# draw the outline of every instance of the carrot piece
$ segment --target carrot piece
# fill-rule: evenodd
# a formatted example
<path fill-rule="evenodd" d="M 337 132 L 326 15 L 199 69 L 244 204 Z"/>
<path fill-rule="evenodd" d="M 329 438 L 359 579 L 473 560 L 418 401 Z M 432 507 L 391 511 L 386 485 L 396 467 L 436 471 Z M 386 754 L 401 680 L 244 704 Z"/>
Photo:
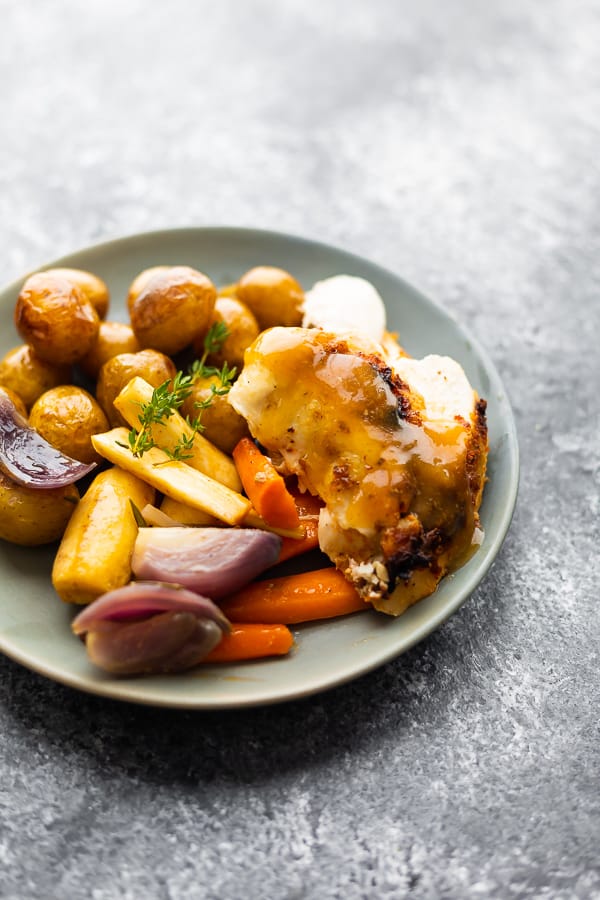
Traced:
<path fill-rule="evenodd" d="M 304 534 L 301 538 L 283 537 L 278 562 L 281 562 L 309 551 L 318 548 L 319 544 L 318 535 L 318 518 L 301 518 L 300 521 L 304 529 Z"/>
<path fill-rule="evenodd" d="M 310 518 L 314 517 L 318 518 L 320 511 L 324 504 L 320 498 L 309 493 L 308 491 L 302 492 L 296 487 L 290 487 L 288 484 L 288 489 L 293 496 L 300 518 Z"/>
<path fill-rule="evenodd" d="M 277 624 L 236 623 L 232 625 L 231 632 L 223 635 L 220 643 L 202 661 L 207 663 L 230 662 L 287 654 L 293 645 L 293 635 L 285 625 Z"/>
<path fill-rule="evenodd" d="M 292 496 L 287 489 L 284 479 L 277 471 L 271 462 L 256 446 L 250 438 L 241 438 L 233 451 L 233 457 L 245 491 L 257 512 L 269 525 L 290 529 L 297 528 L 300 523 L 297 509 Z"/>
<path fill-rule="evenodd" d="M 339 616 L 368 608 L 355 589 L 344 577 L 342 573 L 334 568 L 326 568 L 318 570 L 254 582 L 222 601 L 221 608 L 230 621 L 292 624 Z"/>
<path fill-rule="evenodd" d="M 284 535 L 278 562 L 282 562 L 319 547 L 318 536 L 318 524 L 320 511 L 323 506 L 323 500 L 307 492 L 300 492 L 297 487 L 292 487 L 288 485 L 288 489 L 293 497 L 300 519 L 300 523 L 304 530 L 304 535 L 298 538 Z"/>

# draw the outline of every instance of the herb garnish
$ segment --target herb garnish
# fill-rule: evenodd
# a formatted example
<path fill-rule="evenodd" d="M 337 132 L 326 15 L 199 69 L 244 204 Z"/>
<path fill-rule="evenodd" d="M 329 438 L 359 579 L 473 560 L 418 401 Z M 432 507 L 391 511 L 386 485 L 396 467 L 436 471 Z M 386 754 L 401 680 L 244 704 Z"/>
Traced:
<path fill-rule="evenodd" d="M 161 448 L 172 460 L 182 460 L 190 458 L 195 434 L 202 430 L 201 418 L 202 412 L 212 404 L 214 396 L 221 396 L 228 393 L 236 373 L 235 367 L 230 369 L 226 361 L 221 369 L 205 364 L 209 355 L 218 351 L 229 334 L 227 327 L 222 320 L 212 325 L 203 341 L 203 354 L 199 360 L 194 361 L 187 375 L 180 370 L 171 382 L 169 379 L 153 390 L 152 398 L 148 403 L 142 404 L 139 417 L 140 429 L 132 428 L 128 435 L 128 446 L 134 456 L 140 457 L 147 451 L 156 446 L 152 432 L 152 425 L 163 423 L 175 413 L 192 393 L 195 382 L 200 379 L 218 376 L 219 385 L 211 384 L 211 395 L 203 401 L 196 402 L 197 415 L 191 420 L 186 418 L 193 432 L 187 436 L 183 433 L 173 450 Z"/>

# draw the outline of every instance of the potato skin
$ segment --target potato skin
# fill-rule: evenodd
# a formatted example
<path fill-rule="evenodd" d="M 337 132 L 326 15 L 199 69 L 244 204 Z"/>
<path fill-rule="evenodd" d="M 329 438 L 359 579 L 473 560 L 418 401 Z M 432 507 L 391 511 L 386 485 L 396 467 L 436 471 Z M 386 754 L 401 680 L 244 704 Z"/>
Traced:
<path fill-rule="evenodd" d="M 76 507 L 80 495 L 74 484 L 61 488 L 45 490 L 27 488 L 17 484 L 0 470 L 0 538 L 15 544 L 26 546 L 36 546 L 46 544 L 60 539 Z"/>
<path fill-rule="evenodd" d="M 57 365 L 41 359 L 27 343 L 11 349 L 0 361 L 0 385 L 11 389 L 21 398 L 28 410 L 41 394 L 53 387 L 71 382 L 71 368 L 67 365 Z"/>
<path fill-rule="evenodd" d="M 203 428 L 202 434 L 222 451 L 229 454 L 241 438 L 249 434 L 248 426 L 244 418 L 237 413 L 229 403 L 226 395 L 221 396 L 215 395 L 212 399 L 211 405 L 200 412 L 200 421 Z M 199 413 L 194 403 L 204 401 L 212 396 L 211 385 L 219 389 L 220 383 L 218 376 L 211 376 L 196 381 L 192 392 L 182 406 L 182 414 L 193 420 Z"/>
<path fill-rule="evenodd" d="M 235 367 L 240 371 L 244 362 L 244 352 L 260 333 L 259 325 L 254 315 L 247 306 L 235 297 L 218 296 L 216 300 L 211 323 L 222 322 L 226 325 L 229 333 L 218 352 L 210 355 L 207 362 L 220 369 L 226 361 L 230 367 Z M 195 341 L 193 347 L 195 353 L 201 357 L 203 350 L 203 335 Z"/>
<path fill-rule="evenodd" d="M 5 386 L 0 385 L 0 392 L 3 392 L 9 399 L 12 403 L 19 414 L 27 421 L 28 416 L 28 411 L 21 397 L 10 388 Z"/>
<path fill-rule="evenodd" d="M 105 592 L 127 584 L 131 577 L 130 563 L 138 530 L 131 506 L 130 500 L 140 509 L 154 501 L 154 489 L 127 472 L 115 467 L 98 474 L 77 506 L 66 529 L 53 565 L 52 584 L 63 601 L 86 605 Z"/>
<path fill-rule="evenodd" d="M 135 376 L 140 376 L 150 383 L 153 387 L 157 387 L 166 381 L 173 378 L 176 373 L 175 364 L 165 355 L 157 351 L 148 349 L 134 353 L 126 353 L 115 356 L 108 360 L 101 368 L 97 385 L 96 396 L 112 427 L 124 425 L 128 427 L 127 423 L 113 405 L 113 401 L 127 383 Z"/>
<path fill-rule="evenodd" d="M 79 367 L 91 378 L 96 379 L 103 364 L 113 357 L 123 353 L 137 353 L 141 348 L 130 325 L 119 322 L 105 321 L 100 323 L 97 339 L 87 356 L 79 362 Z"/>
<path fill-rule="evenodd" d="M 140 345 L 145 348 L 150 347 L 169 355 L 175 354 L 190 344 L 198 335 L 206 333 L 210 323 L 217 294 L 215 286 L 206 275 L 187 266 L 176 266 L 153 276 L 134 302 L 130 310 L 131 324 Z"/>
<path fill-rule="evenodd" d="M 54 268 L 45 271 L 57 276 L 65 278 L 79 287 L 84 296 L 89 300 L 95 309 L 100 319 L 104 319 L 107 314 L 110 303 L 110 295 L 109 290 L 105 282 L 96 275 L 90 272 L 83 270 L 68 268 Z"/>
<path fill-rule="evenodd" d="M 91 435 L 109 430 L 108 419 L 95 398 L 84 389 L 71 385 L 64 385 L 52 389 L 41 395 L 32 407 L 30 415 L 30 425 L 51 444 L 66 455 L 85 463 L 102 462 L 101 458 L 94 449 L 91 442 Z"/>
<path fill-rule="evenodd" d="M 99 319 L 95 309 L 79 288 L 66 278 L 54 275 L 50 272 L 39 272 L 27 279 L 17 299 L 14 318 L 16 328 L 25 342 L 31 345 L 38 356 L 49 362 L 60 365 L 69 365 L 84 357 L 94 344 L 99 330 Z"/>
<path fill-rule="evenodd" d="M 291 326 L 300 325 L 302 320 L 302 305 L 304 301 L 304 293 L 302 287 L 291 274 L 284 270 L 269 266 L 259 266 L 248 271 L 240 279 L 236 288 L 236 297 L 248 306 L 255 316 L 262 330 L 276 325 Z"/>
<path fill-rule="evenodd" d="M 141 271 L 135 278 L 128 289 L 127 300 L 127 307 L 130 314 L 131 310 L 140 293 L 144 290 L 152 278 L 157 275 L 166 273 L 173 267 L 166 265 L 158 265 Z"/>

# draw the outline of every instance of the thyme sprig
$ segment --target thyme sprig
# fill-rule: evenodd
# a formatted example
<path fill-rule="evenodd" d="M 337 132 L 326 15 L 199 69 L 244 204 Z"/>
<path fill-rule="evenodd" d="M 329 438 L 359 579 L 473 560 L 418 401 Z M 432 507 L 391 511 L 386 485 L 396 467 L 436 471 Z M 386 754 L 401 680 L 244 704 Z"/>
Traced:
<path fill-rule="evenodd" d="M 204 339 L 202 356 L 191 365 L 188 375 L 179 370 L 174 378 L 166 381 L 153 390 L 152 396 L 149 402 L 141 405 L 139 417 L 140 428 L 131 428 L 128 434 L 128 446 L 134 456 L 139 457 L 157 445 L 154 440 L 152 426 L 166 422 L 183 404 L 192 393 L 195 383 L 202 378 L 219 377 L 218 385 L 212 384 L 210 397 L 194 403 L 197 413 L 191 421 L 189 415 L 186 420 L 192 429 L 192 433 L 188 435 L 182 434 L 173 450 L 161 448 L 172 460 L 183 460 L 191 458 L 195 434 L 202 430 L 201 417 L 203 411 L 211 405 L 215 396 L 221 396 L 228 393 L 236 373 L 235 367 L 230 369 L 226 361 L 220 369 L 206 364 L 209 355 L 218 352 L 229 334 L 227 327 L 223 321 L 213 323 Z"/>

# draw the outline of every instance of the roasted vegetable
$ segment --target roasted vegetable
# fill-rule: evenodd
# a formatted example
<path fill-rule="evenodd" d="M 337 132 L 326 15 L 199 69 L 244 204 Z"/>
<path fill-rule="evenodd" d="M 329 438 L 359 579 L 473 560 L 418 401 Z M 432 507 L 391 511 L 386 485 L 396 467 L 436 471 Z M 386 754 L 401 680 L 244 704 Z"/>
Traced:
<path fill-rule="evenodd" d="M 235 466 L 230 458 L 215 446 L 203 435 L 194 431 L 188 422 L 174 409 L 169 411 L 163 422 L 150 423 L 150 434 L 154 443 L 163 449 L 173 452 L 185 441 L 185 461 L 191 466 L 236 491 L 241 491 L 241 483 Z M 140 414 L 153 400 L 153 387 L 142 378 L 136 377 L 127 384 L 114 401 L 115 408 L 132 428 L 140 429 Z"/>
<path fill-rule="evenodd" d="M 95 342 L 99 328 L 99 317 L 94 307 L 77 285 L 65 277 L 47 272 L 40 272 L 27 279 L 18 297 L 14 315 L 15 325 L 23 340 L 30 344 L 40 358 L 58 365 L 69 365 L 85 357 Z"/>
<path fill-rule="evenodd" d="M 108 460 L 146 481 L 158 490 L 175 499 L 215 516 L 230 525 L 240 524 L 249 510 L 251 504 L 246 498 L 207 476 L 181 461 L 173 460 L 163 451 L 156 447 L 149 449 L 141 456 L 134 456 L 128 445 L 128 431 L 123 428 L 115 428 L 109 432 L 92 437 L 92 442 L 96 450 Z"/>
<path fill-rule="evenodd" d="M 166 528 L 141 528 L 136 540 L 132 562 L 132 569 L 136 577 L 145 580 L 156 580 L 176 583 L 213 598 L 221 598 L 239 589 L 277 561 L 281 545 L 281 538 L 269 532 L 246 528 L 227 529 L 217 528 L 170 527 Z"/>
<path fill-rule="evenodd" d="M 18 411 L 15 405 L 5 390 L 0 387 L 0 468 L 14 481 L 21 485 L 34 489 L 49 489 L 63 487 L 80 479 L 95 467 L 95 463 L 83 463 L 60 452 L 33 429 Z"/>
<path fill-rule="evenodd" d="M 284 270 L 269 266 L 259 266 L 245 273 L 236 285 L 236 295 L 252 312 L 256 318 L 261 329 L 265 329 L 277 325 L 291 326 L 300 324 L 302 320 L 302 305 L 304 301 L 304 294 L 301 286 L 291 274 Z"/>
<path fill-rule="evenodd" d="M 203 435 L 207 439 L 224 453 L 230 454 L 238 441 L 249 433 L 246 421 L 233 408 L 229 403 L 226 393 L 221 394 L 222 387 L 220 378 L 217 374 L 204 377 L 199 377 L 195 381 L 190 394 L 183 403 L 182 412 L 192 421 L 199 417 Z"/>
<path fill-rule="evenodd" d="M 34 546 L 46 544 L 60 539 L 79 500 L 79 493 L 75 485 L 43 490 L 30 488 L 19 485 L 0 470 L 0 538 L 15 544 L 26 546 Z"/>
<path fill-rule="evenodd" d="M 221 368 L 225 362 L 231 367 L 235 367 L 239 370 L 243 367 L 245 350 L 255 339 L 258 335 L 260 330 L 256 318 L 247 305 L 243 303 L 235 297 L 218 296 L 215 304 L 212 322 L 221 322 L 227 327 L 227 335 L 219 349 L 209 354 L 208 361 L 211 365 Z M 202 339 L 194 342 L 194 350 L 197 355 L 201 355 L 203 351 Z"/>
<path fill-rule="evenodd" d="M 42 393 L 56 386 L 69 383 L 71 379 L 71 368 L 67 365 L 57 365 L 41 359 L 28 344 L 24 344 L 11 349 L 0 361 L 0 385 L 10 388 L 21 398 L 28 410 Z"/>
<path fill-rule="evenodd" d="M 109 321 L 104 321 L 100 323 L 97 339 L 89 353 L 78 363 L 84 373 L 91 378 L 96 379 L 103 365 L 110 359 L 121 354 L 134 354 L 142 350 L 131 327 L 125 323 Z"/>
<path fill-rule="evenodd" d="M 53 446 L 62 452 L 84 463 L 100 462 L 101 458 L 94 450 L 91 443 L 91 435 L 108 430 L 109 423 L 102 409 L 93 396 L 82 388 L 72 385 L 64 385 L 52 389 L 41 395 L 32 407 L 29 420 L 32 427 Z"/>
<path fill-rule="evenodd" d="M 219 643 L 224 632 L 230 629 L 229 623 L 217 607 L 207 598 L 178 587 L 152 582 L 137 582 L 107 593 L 88 607 L 73 620 L 72 627 L 74 633 L 85 637 L 88 654 L 93 663 L 113 674 L 124 675 L 183 671 L 199 663 Z"/>
<path fill-rule="evenodd" d="M 99 374 L 96 393 L 98 401 L 104 410 L 112 426 L 127 425 L 126 421 L 116 409 L 114 403 L 115 398 L 131 379 L 137 376 L 141 377 L 153 387 L 157 387 L 170 379 L 174 378 L 176 374 L 176 367 L 166 354 L 150 349 L 132 353 L 123 353 L 110 358 L 101 368 Z"/>
<path fill-rule="evenodd" d="M 175 354 L 191 343 L 199 335 L 206 333 L 209 327 L 216 297 L 216 289 L 207 276 L 187 266 L 174 266 L 163 272 L 156 273 L 149 279 L 132 304 L 130 310 L 131 324 L 136 336 L 142 347 L 150 347 L 168 354 Z"/>
<path fill-rule="evenodd" d="M 100 319 L 105 319 L 109 307 L 110 299 L 110 294 L 107 286 L 105 282 L 95 274 L 82 270 L 70 268 L 54 268 L 45 271 L 52 274 L 52 275 L 65 278 L 75 284 L 83 294 L 93 305 Z"/>
<path fill-rule="evenodd" d="M 154 492 L 152 488 L 132 475 L 117 468 L 113 468 L 98 474 L 77 507 L 61 542 L 52 570 L 52 582 L 59 596 L 66 602 L 86 604 L 108 591 L 126 584 L 131 578 L 131 558 L 138 530 L 131 505 L 132 501 L 138 509 L 154 501 Z"/>

